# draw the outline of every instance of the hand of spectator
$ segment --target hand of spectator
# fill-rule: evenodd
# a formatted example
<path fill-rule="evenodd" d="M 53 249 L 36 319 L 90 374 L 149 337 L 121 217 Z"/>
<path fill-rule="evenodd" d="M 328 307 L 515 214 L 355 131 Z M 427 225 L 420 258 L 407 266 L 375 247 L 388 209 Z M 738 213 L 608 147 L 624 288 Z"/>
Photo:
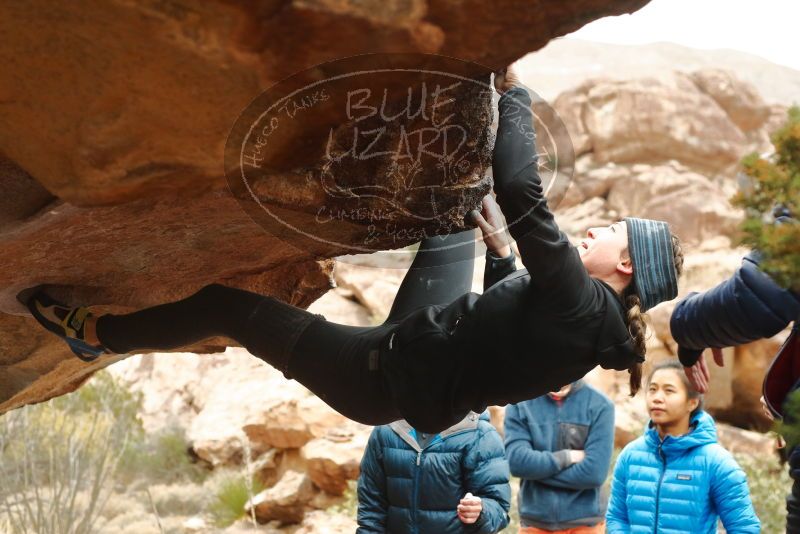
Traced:
<path fill-rule="evenodd" d="M 506 258 L 511 254 L 511 250 L 508 237 L 505 231 L 505 223 L 502 211 L 491 194 L 487 194 L 482 200 L 481 213 L 476 210 L 472 212 L 472 218 L 475 223 L 481 230 L 483 236 L 483 240 L 489 250 L 501 258 Z"/>
<path fill-rule="evenodd" d="M 570 450 L 569 452 L 570 460 L 572 464 L 579 463 L 585 459 L 585 451 L 581 450 Z"/>
<path fill-rule="evenodd" d="M 470 493 L 467 493 L 460 501 L 457 510 L 458 518 L 465 524 L 471 524 L 477 522 L 482 510 L 482 505 L 481 498 L 474 496 Z"/>
<path fill-rule="evenodd" d="M 697 391 L 705 394 L 708 390 L 708 386 L 710 379 L 710 373 L 706 363 L 704 354 L 701 354 L 697 362 L 692 367 L 684 367 L 684 371 L 687 377 Z M 721 348 L 712 348 L 713 359 L 719 367 L 724 367 L 724 360 Z"/>

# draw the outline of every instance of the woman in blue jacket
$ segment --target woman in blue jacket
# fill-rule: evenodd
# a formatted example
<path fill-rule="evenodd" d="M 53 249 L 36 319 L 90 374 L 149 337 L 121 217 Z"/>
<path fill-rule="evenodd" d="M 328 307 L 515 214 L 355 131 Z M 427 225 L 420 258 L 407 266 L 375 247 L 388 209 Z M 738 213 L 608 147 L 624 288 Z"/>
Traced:
<path fill-rule="evenodd" d="M 459 423 L 436 435 L 420 433 L 403 420 L 374 428 L 361 464 L 361 472 L 358 483 L 358 533 L 415 533 L 458 534 L 463 533 L 492 534 L 508 526 L 510 501 L 509 470 L 500 436 L 488 421 L 488 417 L 472 413 Z"/>
<path fill-rule="evenodd" d="M 702 395 L 692 387 L 679 362 L 669 361 L 655 366 L 646 383 L 646 401 L 651 420 L 643 436 L 627 445 L 619 456 L 615 467 L 607 516 L 607 533 L 682 533 L 715 534 L 719 519 L 729 534 L 760 532 L 760 523 L 754 512 L 745 475 L 730 453 L 717 444 L 716 430 L 713 418 L 701 409 Z"/>

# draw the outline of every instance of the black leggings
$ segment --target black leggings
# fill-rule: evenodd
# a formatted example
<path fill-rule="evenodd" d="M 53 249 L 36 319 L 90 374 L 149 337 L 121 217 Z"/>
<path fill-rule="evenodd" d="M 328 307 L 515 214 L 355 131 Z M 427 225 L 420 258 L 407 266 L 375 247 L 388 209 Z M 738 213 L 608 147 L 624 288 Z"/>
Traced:
<path fill-rule="evenodd" d="M 256 293 L 215 284 L 206 286 L 187 298 L 122 315 L 102 315 L 97 322 L 97 337 L 104 346 L 117 354 L 177 349 L 211 337 L 222 336 L 233 339 L 253 354 L 301 383 L 342 414 L 361 423 L 373 425 L 383 424 L 402 418 L 393 403 L 376 361 L 378 346 L 406 315 L 420 307 L 449 303 L 471 290 L 475 250 L 473 230 L 442 237 L 432 237 L 423 241 L 399 289 L 388 317 L 382 325 L 371 327 L 348 326 L 327 321 L 321 316 Z"/>

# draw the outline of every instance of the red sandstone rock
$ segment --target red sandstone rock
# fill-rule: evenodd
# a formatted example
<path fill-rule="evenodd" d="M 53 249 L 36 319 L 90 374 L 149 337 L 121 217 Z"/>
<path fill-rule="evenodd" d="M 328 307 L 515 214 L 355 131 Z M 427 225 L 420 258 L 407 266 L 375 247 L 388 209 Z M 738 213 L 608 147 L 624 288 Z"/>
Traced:
<path fill-rule="evenodd" d="M 483 0 L 387 2 L 284 1 L 263 3 L 218 0 L 89 4 L 81 1 L 57 5 L 36 1 L 0 5 L 0 125 L 0 184 L 7 195 L 0 195 L 0 348 L 0 412 L 69 392 L 114 358 L 86 366 L 31 320 L 10 315 L 21 311 L 13 296 L 22 288 L 39 283 L 53 284 L 53 295 L 71 304 L 92 304 L 96 311 L 126 311 L 182 298 L 208 283 L 218 282 L 278 297 L 304 307 L 330 288 L 331 263 L 315 261 L 340 254 L 369 235 L 368 225 L 347 220 L 326 228 L 327 243 L 288 237 L 275 227 L 271 236 L 244 214 L 226 186 L 223 161 L 226 136 L 240 113 L 257 94 L 301 70 L 303 82 L 326 76 L 324 62 L 367 53 L 436 53 L 485 65 L 470 72 L 488 82 L 488 73 L 599 17 L 633 12 L 648 0 L 515 1 L 501 9 Z M 320 168 L 321 126 L 333 127 L 339 137 L 345 125 L 319 113 L 300 130 L 286 136 L 277 156 L 292 164 L 262 177 L 255 188 L 284 219 L 298 227 L 314 223 L 320 188 L 302 183 L 306 171 Z M 485 193 L 491 182 L 482 175 L 489 162 L 484 157 L 461 170 L 441 197 L 448 224 L 459 226 L 464 212 Z M 468 87 L 456 103 L 479 153 L 487 155 L 489 99 L 469 97 Z M 418 240 L 420 230 L 436 231 L 437 225 L 406 218 L 402 235 L 381 235 L 375 246 L 396 249 Z M 374 176 L 367 164 L 349 170 L 348 185 L 369 182 Z M 197 352 L 216 351 L 232 342 L 217 338 L 184 349 Z M 400 199 L 400 206 L 424 205 L 420 198 Z"/>

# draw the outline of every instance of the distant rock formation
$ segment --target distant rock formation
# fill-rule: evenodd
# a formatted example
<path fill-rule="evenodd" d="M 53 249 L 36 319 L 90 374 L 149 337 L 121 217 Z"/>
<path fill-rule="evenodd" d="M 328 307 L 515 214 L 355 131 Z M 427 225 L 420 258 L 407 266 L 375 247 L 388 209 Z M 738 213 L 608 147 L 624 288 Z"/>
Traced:
<path fill-rule="evenodd" d="M 738 188 L 736 176 L 740 159 L 751 152 L 766 153 L 773 150 L 768 136 L 787 118 L 785 106 L 767 105 L 753 85 L 738 78 L 733 72 L 717 69 L 702 69 L 691 73 L 663 72 L 656 76 L 624 80 L 590 79 L 558 96 L 554 105 L 569 129 L 578 155 L 575 175 L 556 215 L 561 228 L 577 238 L 589 227 L 605 225 L 631 215 L 666 220 L 685 245 L 685 271 L 679 286 L 679 299 L 692 291 L 707 290 L 732 274 L 747 251 L 730 248 L 743 216 L 729 201 Z M 783 333 L 776 338 L 726 350 L 727 368 L 710 365 L 715 376 L 705 403 L 713 413 L 728 422 L 762 430 L 770 427 L 759 405 L 762 376 L 782 341 Z M 661 304 L 649 312 L 652 336 L 648 344 L 648 363 L 677 356 L 677 347 L 669 332 L 669 316 L 677 301 Z"/>

